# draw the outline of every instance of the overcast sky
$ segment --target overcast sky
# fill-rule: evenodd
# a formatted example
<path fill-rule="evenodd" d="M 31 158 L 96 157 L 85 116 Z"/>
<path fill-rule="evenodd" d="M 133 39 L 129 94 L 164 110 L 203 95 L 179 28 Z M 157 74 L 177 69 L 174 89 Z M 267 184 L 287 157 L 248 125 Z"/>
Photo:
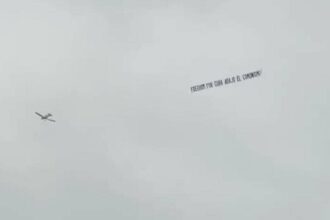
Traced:
<path fill-rule="evenodd" d="M 50 0 L 44 1 L 2 0 L 0 7 L 0 219 L 13 220 L 107 220 L 111 219 L 122 220 L 254 220 L 258 219 L 279 220 L 330 220 L 330 155 L 329 114 L 330 106 L 329 67 L 330 41 L 328 0 L 284 0 L 172 0 L 164 1 L 138 0 Z M 259 78 L 193 93 L 189 92 L 191 86 L 257 70 L 264 70 Z M 56 123 L 41 121 L 34 111 L 53 114 Z"/>

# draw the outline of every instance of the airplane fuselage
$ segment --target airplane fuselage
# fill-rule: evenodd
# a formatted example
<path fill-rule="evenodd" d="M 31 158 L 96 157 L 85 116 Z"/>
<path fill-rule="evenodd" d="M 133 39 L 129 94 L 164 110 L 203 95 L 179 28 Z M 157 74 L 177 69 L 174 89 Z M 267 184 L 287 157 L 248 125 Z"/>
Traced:
<path fill-rule="evenodd" d="M 53 115 L 50 114 L 48 114 L 44 116 L 41 116 L 41 119 L 45 120 L 49 118 L 49 117 Z"/>
<path fill-rule="evenodd" d="M 50 121 L 55 122 L 55 120 L 49 118 L 53 115 L 49 113 L 45 115 L 43 115 L 37 112 L 34 113 L 37 114 L 41 119 L 42 120 L 46 120 Z"/>

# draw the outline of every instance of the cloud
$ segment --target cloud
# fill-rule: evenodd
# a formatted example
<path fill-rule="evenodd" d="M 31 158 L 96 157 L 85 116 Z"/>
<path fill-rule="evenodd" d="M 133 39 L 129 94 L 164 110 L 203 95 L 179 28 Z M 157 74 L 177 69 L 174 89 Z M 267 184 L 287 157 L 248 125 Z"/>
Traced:
<path fill-rule="evenodd" d="M 329 92 L 326 73 L 329 32 L 324 28 L 327 4 L 319 1 L 311 6 L 304 1 L 298 3 L 293 14 L 291 5 L 284 1 L 189 1 L 62 1 L 35 2 L 14 1 L 0 4 L 2 34 L 0 38 L 0 79 L 1 120 L 0 129 L 0 218 L 5 219 L 165 219 L 312 219 L 326 219 L 327 215 L 328 149 L 327 126 L 329 105 L 327 101 Z M 264 73 L 257 79 L 191 94 L 189 86 L 261 69 Z M 54 114 L 55 124 L 42 121 L 34 115 L 35 111 Z"/>

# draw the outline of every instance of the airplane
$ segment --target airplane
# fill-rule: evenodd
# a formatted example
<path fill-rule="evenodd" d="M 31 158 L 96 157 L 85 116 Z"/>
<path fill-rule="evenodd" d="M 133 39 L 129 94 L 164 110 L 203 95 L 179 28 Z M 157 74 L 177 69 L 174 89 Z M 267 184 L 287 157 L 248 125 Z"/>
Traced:
<path fill-rule="evenodd" d="M 45 115 L 43 115 L 37 112 L 34 113 L 41 117 L 42 120 L 47 120 L 53 122 L 57 122 L 55 120 L 48 118 L 52 116 L 53 115 L 49 113 Z"/>

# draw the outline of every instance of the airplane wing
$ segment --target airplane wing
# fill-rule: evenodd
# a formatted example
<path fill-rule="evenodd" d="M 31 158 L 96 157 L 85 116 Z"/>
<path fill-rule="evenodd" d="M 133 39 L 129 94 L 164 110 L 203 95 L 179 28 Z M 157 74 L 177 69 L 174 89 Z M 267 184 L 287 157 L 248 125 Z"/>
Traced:
<path fill-rule="evenodd" d="M 34 113 L 38 115 L 38 116 L 42 117 L 44 116 L 37 112 Z"/>
<path fill-rule="evenodd" d="M 52 122 L 56 122 L 56 121 L 52 119 L 48 119 L 47 117 L 47 120 Z"/>

